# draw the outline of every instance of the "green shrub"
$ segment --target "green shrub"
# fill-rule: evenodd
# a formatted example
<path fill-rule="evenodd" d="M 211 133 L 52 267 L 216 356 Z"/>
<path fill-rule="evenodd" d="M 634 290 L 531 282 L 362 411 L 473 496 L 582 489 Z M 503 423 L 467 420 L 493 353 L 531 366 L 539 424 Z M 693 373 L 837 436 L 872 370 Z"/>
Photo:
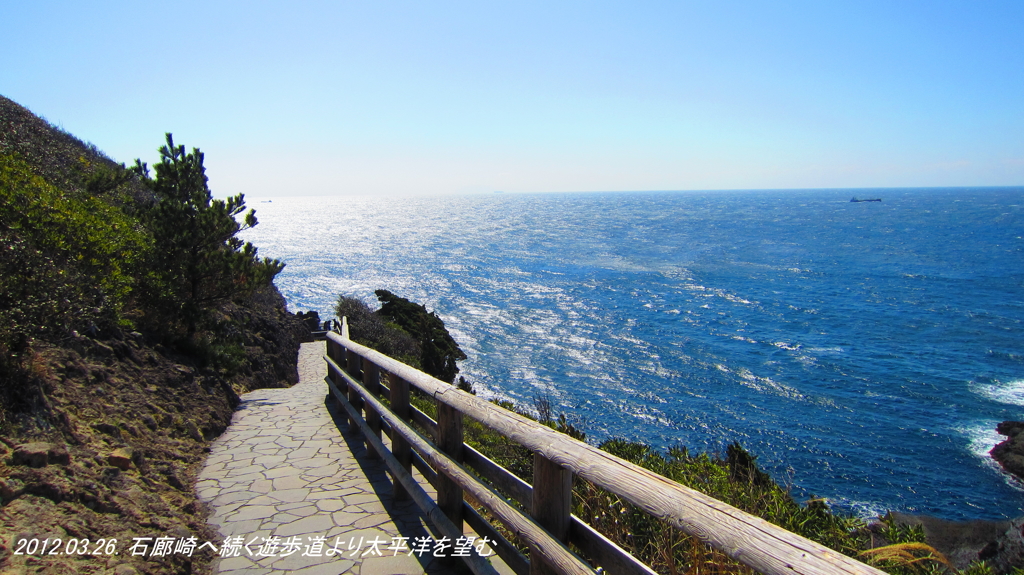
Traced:
<path fill-rule="evenodd" d="M 459 370 L 456 362 L 467 357 L 448 332 L 443 321 L 435 313 L 427 311 L 425 307 L 398 296 L 386 290 L 376 290 L 376 294 L 383 307 L 374 312 L 361 300 L 343 295 L 339 296 L 335 309 L 336 316 L 347 318 L 351 339 L 372 348 L 448 383 L 454 383 Z"/>
<path fill-rule="evenodd" d="M 393 323 L 388 323 L 365 303 L 358 299 L 342 295 L 338 298 L 335 308 L 336 317 L 347 319 L 351 339 L 414 367 L 420 368 L 420 346 L 414 338 Z"/>
<path fill-rule="evenodd" d="M 0 256 L 5 271 L 0 281 L 0 321 L 5 332 L 1 344 L 10 349 L 26 339 L 36 337 L 65 337 L 70 330 L 90 330 L 117 322 L 134 289 L 137 266 L 151 246 L 138 221 L 128 216 L 119 209 L 95 197 L 59 190 L 35 175 L 25 162 L 13 156 L 2 156 L 0 160 L 0 235 L 4 241 Z"/>

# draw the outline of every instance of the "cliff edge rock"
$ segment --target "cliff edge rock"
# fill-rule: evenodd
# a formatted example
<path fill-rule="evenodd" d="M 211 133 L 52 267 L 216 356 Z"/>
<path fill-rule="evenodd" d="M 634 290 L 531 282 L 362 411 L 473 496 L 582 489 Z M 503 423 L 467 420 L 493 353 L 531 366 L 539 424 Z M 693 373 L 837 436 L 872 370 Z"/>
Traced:
<path fill-rule="evenodd" d="M 990 452 L 994 460 L 998 462 L 1007 472 L 1012 474 L 1019 479 L 1024 480 L 1024 422 L 1018 421 L 1004 421 L 998 425 L 996 430 L 999 434 L 1007 436 L 1006 440 L 996 445 Z"/>

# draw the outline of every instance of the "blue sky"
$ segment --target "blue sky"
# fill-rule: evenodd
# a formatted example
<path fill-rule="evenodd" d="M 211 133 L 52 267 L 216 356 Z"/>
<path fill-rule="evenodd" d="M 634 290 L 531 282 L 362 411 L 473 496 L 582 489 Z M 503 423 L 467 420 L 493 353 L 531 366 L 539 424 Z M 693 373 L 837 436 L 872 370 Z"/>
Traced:
<path fill-rule="evenodd" d="M 218 197 L 243 192 L 252 197 L 322 194 L 439 194 L 502 191 L 667 190 L 848 187 L 1024 185 L 1024 2 L 861 1 L 853 2 L 290 2 L 61 2 L 7 2 L 0 11 L 0 92 L 124 162 L 155 160 L 165 132 L 173 132 L 177 142 L 204 150 L 212 188 Z"/>

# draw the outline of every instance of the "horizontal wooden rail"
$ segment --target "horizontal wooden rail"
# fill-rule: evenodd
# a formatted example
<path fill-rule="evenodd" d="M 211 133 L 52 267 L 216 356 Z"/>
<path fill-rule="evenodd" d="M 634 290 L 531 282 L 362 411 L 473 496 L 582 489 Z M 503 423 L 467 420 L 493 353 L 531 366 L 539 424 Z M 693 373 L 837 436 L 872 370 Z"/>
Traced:
<path fill-rule="evenodd" d="M 535 524 L 475 480 L 461 465 L 443 454 L 388 409 L 356 380 L 362 378 L 360 370 L 348 376 L 335 360 L 367 362 L 435 399 L 442 406 L 467 416 L 527 448 L 544 460 L 615 494 L 654 517 L 663 520 L 766 575 L 789 574 L 838 574 L 881 575 L 881 571 L 703 494 L 458 389 L 380 353 L 347 339 L 345 325 L 342 334 L 328 333 L 328 345 L 338 351 L 328 353 L 329 377 L 334 382 L 343 378 L 350 395 L 366 405 L 439 472 L 455 481 L 531 546 L 531 559 L 540 558 L 548 566 L 540 569 L 530 560 L 531 572 L 581 573 L 593 572 L 560 543 L 561 534 L 536 533 Z M 637 561 L 576 518 L 566 522 L 545 525 L 565 525 L 565 539 L 580 538 L 579 548 L 608 569 L 619 566 L 627 572 L 651 573 L 625 564 Z M 463 449 L 464 462 L 493 483 L 500 484 L 522 504 L 527 500 L 527 490 L 493 469 L 498 465 Z M 536 497 L 537 475 L 528 497 Z M 550 481 L 540 484 L 550 498 Z"/>
<path fill-rule="evenodd" d="M 355 421 L 375 452 L 381 456 L 395 480 L 401 484 L 421 509 L 439 530 L 453 542 L 462 535 L 461 530 L 451 523 L 420 485 L 405 471 L 400 463 L 376 436 L 368 424 L 360 417 L 356 409 L 332 382 L 328 381 L 332 394 Z M 497 575 L 497 571 L 485 558 L 478 555 L 471 554 L 463 558 L 475 575 Z"/>
<path fill-rule="evenodd" d="M 654 571 L 606 538 L 573 514 L 570 530 L 570 540 L 609 572 L 618 575 L 656 575 Z M 532 486 L 470 446 L 465 445 L 463 463 L 526 509 L 532 506 Z M 505 563 L 517 573 L 529 573 L 529 561 L 473 508 L 465 503 L 464 518 L 479 535 L 485 536 L 496 543 L 491 546 Z M 431 438 L 437 435 L 437 422 L 418 409 L 412 408 L 412 420 L 426 430 Z M 436 485 L 436 473 L 415 451 L 412 455 L 412 464 L 431 485 Z M 385 419 L 382 423 L 382 430 L 392 437 L 392 429 Z M 390 390 L 381 384 L 382 395 L 390 396 Z"/>
<path fill-rule="evenodd" d="M 530 573 L 529 560 L 511 543 L 486 519 L 468 503 L 464 503 L 464 516 L 467 523 L 481 536 L 496 542 L 492 546 L 498 556 L 517 574 Z"/>

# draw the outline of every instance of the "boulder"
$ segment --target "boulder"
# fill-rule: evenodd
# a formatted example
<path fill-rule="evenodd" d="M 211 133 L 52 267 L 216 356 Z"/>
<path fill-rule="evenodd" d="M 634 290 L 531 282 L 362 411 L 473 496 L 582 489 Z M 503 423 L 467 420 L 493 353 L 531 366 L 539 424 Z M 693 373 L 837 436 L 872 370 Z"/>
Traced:
<path fill-rule="evenodd" d="M 129 469 L 132 463 L 132 450 L 129 448 L 118 448 L 108 455 L 107 459 L 107 463 L 124 471 Z"/>
<path fill-rule="evenodd" d="M 979 559 L 985 559 L 997 574 L 1008 574 L 1017 569 L 1024 568 L 1024 517 L 1014 520 L 1006 531 L 979 555 Z"/>
<path fill-rule="evenodd" d="M 1024 422 L 1018 421 L 1004 421 L 997 426 L 997 432 L 1008 437 L 1008 439 L 996 445 L 990 452 L 993 459 L 1001 465 L 1003 469 L 1020 479 L 1024 480 Z"/>
<path fill-rule="evenodd" d="M 62 446 L 58 446 L 47 442 L 33 442 L 17 446 L 13 454 L 12 463 L 15 465 L 26 465 L 30 467 L 37 468 L 44 467 L 50 464 L 60 464 L 65 465 L 70 462 L 70 458 L 67 452 Z"/>
<path fill-rule="evenodd" d="M 108 422 L 101 422 L 93 425 L 93 429 L 117 439 L 122 439 L 122 434 L 120 428 Z"/>
<path fill-rule="evenodd" d="M 998 424 L 996 429 L 998 433 L 1005 435 L 1011 438 L 1016 438 L 1020 433 L 1024 432 L 1024 422 L 1020 421 L 1005 421 L 999 424 Z"/>
<path fill-rule="evenodd" d="M 203 436 L 198 427 L 192 420 L 188 420 L 184 422 L 184 430 L 187 436 L 191 438 L 196 441 L 203 441 Z"/>
<path fill-rule="evenodd" d="M 891 511 L 890 516 L 896 525 L 920 525 L 924 531 L 926 543 L 945 555 L 957 569 L 964 569 L 980 559 L 991 559 L 985 555 L 991 553 L 993 548 L 1010 527 L 1012 522 L 1006 520 L 1000 521 L 976 520 L 968 521 L 951 521 L 924 515 L 912 515 Z"/>

